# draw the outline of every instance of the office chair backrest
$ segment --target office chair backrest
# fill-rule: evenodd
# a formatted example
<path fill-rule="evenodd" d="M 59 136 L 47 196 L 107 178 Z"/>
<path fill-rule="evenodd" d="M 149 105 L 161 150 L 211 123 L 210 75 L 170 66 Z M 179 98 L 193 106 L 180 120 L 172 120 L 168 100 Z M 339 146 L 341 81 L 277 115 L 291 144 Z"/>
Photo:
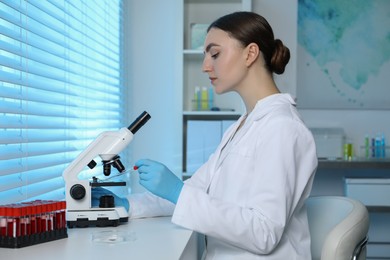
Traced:
<path fill-rule="evenodd" d="M 368 212 L 365 206 L 360 202 L 347 197 L 335 196 L 321 196 L 317 197 L 310 197 L 306 202 L 311 238 L 312 260 L 345 260 L 349 259 L 358 260 L 365 259 L 366 252 L 365 245 L 367 241 L 367 236 L 369 225 L 369 221 Z"/>

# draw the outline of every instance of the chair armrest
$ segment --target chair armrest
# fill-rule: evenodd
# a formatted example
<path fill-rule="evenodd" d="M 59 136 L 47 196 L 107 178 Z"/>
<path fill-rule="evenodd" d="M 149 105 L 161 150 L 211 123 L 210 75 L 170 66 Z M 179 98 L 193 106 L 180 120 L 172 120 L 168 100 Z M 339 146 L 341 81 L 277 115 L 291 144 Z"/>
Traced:
<path fill-rule="evenodd" d="M 368 236 L 367 235 L 364 239 L 357 244 L 353 252 L 353 254 L 351 260 L 358 260 L 359 257 L 362 251 L 363 251 L 367 244 L 368 240 Z"/>

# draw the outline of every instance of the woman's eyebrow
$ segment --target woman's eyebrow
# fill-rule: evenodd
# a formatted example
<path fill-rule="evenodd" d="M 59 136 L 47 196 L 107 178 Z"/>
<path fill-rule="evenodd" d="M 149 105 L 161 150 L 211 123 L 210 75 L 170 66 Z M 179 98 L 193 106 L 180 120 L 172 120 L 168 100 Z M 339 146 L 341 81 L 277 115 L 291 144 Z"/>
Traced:
<path fill-rule="evenodd" d="M 204 52 L 205 53 L 209 52 L 211 48 L 217 46 L 221 46 L 215 43 L 211 43 L 209 44 L 208 44 Z"/>

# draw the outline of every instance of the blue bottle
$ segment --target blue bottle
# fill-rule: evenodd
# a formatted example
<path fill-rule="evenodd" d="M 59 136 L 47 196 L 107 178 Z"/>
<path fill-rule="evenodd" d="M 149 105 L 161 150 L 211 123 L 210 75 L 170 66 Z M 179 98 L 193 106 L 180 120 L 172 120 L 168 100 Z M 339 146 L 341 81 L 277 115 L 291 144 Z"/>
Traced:
<path fill-rule="evenodd" d="M 386 146 L 385 137 L 383 133 L 382 135 L 381 141 L 382 153 L 382 158 L 386 158 Z"/>
<path fill-rule="evenodd" d="M 377 158 L 381 158 L 382 156 L 382 145 L 381 138 L 379 134 L 377 134 L 377 136 L 375 138 L 375 157 Z"/>

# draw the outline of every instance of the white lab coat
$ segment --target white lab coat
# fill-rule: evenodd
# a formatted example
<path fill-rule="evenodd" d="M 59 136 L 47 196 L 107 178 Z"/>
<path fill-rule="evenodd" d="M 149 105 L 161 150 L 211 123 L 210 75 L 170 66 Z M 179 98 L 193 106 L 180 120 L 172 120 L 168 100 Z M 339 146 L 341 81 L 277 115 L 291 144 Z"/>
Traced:
<path fill-rule="evenodd" d="M 312 135 L 300 118 L 291 97 L 287 94 L 275 94 L 259 101 L 240 130 L 234 135 L 235 131 L 243 118 L 242 117 L 226 131 L 221 142 L 216 151 L 210 158 L 184 185 L 172 216 L 172 222 L 178 225 L 207 235 L 207 250 L 206 259 L 300 259 L 298 260 L 311 259 L 310 248 L 310 236 L 304 202 L 310 193 L 317 164 L 315 144 Z"/>

